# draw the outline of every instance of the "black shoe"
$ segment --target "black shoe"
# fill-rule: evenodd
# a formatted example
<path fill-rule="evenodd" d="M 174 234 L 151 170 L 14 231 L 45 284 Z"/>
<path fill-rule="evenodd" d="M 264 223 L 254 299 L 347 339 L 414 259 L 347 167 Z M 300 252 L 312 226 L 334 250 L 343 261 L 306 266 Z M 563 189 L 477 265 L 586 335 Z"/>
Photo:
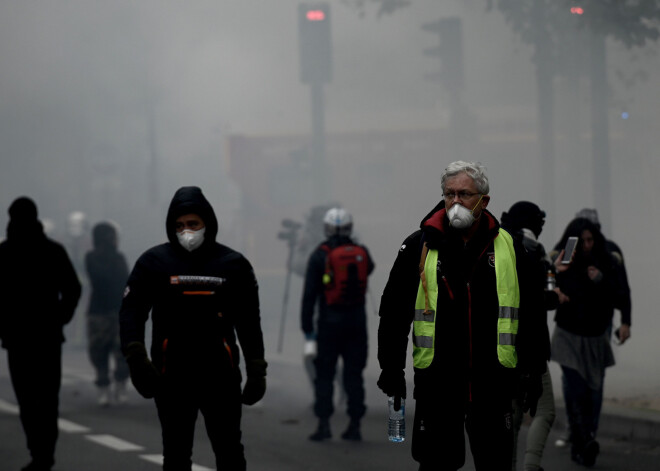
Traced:
<path fill-rule="evenodd" d="M 351 420 L 348 427 L 345 432 L 340 437 L 345 440 L 358 441 L 362 440 L 360 429 L 360 424 L 358 420 Z"/>
<path fill-rule="evenodd" d="M 309 439 L 313 441 L 320 441 L 331 438 L 331 432 L 329 422 L 327 419 L 320 419 L 319 424 L 317 430 L 313 434 L 309 436 Z"/>
<path fill-rule="evenodd" d="M 599 443 L 595 440 L 589 440 L 584 447 L 581 454 L 582 456 L 582 464 L 587 467 L 591 467 L 595 464 L 597 456 L 600 450 Z"/>

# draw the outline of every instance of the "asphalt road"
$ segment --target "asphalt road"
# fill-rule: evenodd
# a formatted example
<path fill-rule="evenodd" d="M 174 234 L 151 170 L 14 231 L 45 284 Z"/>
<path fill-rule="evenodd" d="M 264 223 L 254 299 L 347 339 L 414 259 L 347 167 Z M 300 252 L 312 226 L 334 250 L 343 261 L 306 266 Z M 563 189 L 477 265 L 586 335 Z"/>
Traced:
<path fill-rule="evenodd" d="M 366 377 L 368 411 L 363 423 L 363 441 L 359 443 L 346 442 L 338 438 L 348 422 L 341 404 L 332 419 L 333 439 L 322 443 L 311 442 L 306 438 L 315 428 L 316 422 L 311 409 L 311 389 L 300 362 L 269 357 L 268 393 L 260 404 L 244 409 L 243 431 L 249 470 L 296 470 L 416 470 L 417 466 L 410 456 L 410 440 L 400 444 L 389 443 L 386 438 L 386 398 L 376 389 L 374 377 Z M 63 384 L 61 394 L 61 430 L 57 451 L 55 471 L 158 470 L 161 450 L 159 425 L 153 402 L 141 399 L 131 387 L 128 404 L 100 408 L 95 404 L 95 389 L 92 383 L 92 371 L 83 350 L 66 350 L 64 360 Z M 6 358 L 3 353 L 0 357 L 0 471 L 17 471 L 29 460 L 6 365 Z M 660 470 L 660 445 L 600 437 L 602 452 L 594 469 L 605 470 Z M 579 470 L 583 468 L 572 463 L 566 449 L 555 448 L 553 444 L 561 429 L 556 426 L 550 436 L 543 465 L 545 469 Z M 214 458 L 200 418 L 197 429 L 193 459 L 196 471 L 214 470 Z M 464 470 L 474 470 L 468 451 Z M 409 422 L 414 411 L 414 404 L 409 403 L 407 409 Z M 442 454 L 442 444 L 438 444 L 438 452 Z M 525 438 L 526 430 L 524 426 L 521 440 Z"/>

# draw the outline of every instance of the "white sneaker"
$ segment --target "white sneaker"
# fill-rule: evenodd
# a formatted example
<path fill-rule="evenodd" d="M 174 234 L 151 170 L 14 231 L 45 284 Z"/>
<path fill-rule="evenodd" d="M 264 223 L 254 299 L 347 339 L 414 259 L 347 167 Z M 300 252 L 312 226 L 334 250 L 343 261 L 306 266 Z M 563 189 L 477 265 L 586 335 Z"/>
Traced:
<path fill-rule="evenodd" d="M 555 446 L 559 448 L 563 448 L 567 446 L 569 444 L 569 440 L 565 437 L 560 437 L 562 438 L 558 438 L 555 442 Z"/>
<path fill-rule="evenodd" d="M 99 387 L 99 390 L 97 400 L 97 404 L 100 406 L 104 407 L 109 405 L 110 401 L 109 387 L 105 386 L 106 387 Z"/>
<path fill-rule="evenodd" d="M 126 384 L 125 382 L 117 382 L 119 383 L 115 383 L 115 400 L 120 404 L 124 404 L 128 401 L 128 397 L 127 393 Z"/>

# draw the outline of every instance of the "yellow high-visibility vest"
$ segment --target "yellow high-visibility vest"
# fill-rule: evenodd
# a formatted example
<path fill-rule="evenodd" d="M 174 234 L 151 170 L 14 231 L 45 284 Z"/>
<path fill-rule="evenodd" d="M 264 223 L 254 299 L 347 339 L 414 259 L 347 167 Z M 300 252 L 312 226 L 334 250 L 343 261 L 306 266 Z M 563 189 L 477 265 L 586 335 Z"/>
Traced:
<path fill-rule="evenodd" d="M 513 239 L 509 233 L 500 228 L 498 237 L 494 238 L 494 250 L 496 281 L 499 309 L 497 329 L 497 353 L 500 363 L 507 368 L 515 368 L 517 364 L 517 355 L 515 347 L 515 342 L 518 329 L 518 313 L 520 301 L 520 294 L 516 266 L 516 257 L 513 245 Z M 436 323 L 438 288 L 437 272 L 438 250 L 429 250 L 424 243 L 420 265 L 420 281 L 415 306 L 415 312 L 413 324 L 413 367 L 422 369 L 428 367 L 433 362 L 436 336 Z M 444 332 L 440 335 L 453 335 L 453 332 Z"/>

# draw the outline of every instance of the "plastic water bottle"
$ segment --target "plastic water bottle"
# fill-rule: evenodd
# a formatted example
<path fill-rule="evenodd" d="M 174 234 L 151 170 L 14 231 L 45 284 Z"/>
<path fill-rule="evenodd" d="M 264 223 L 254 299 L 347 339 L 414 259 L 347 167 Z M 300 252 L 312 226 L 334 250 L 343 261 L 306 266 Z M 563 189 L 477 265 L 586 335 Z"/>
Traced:
<path fill-rule="evenodd" d="M 405 440 L 405 400 L 401 397 L 401 407 L 397 412 L 394 408 L 394 397 L 389 397 L 388 400 L 389 411 L 388 430 L 388 437 L 390 442 L 400 443 Z"/>
<path fill-rule="evenodd" d="M 548 291 L 552 291 L 555 289 L 556 285 L 556 280 L 554 272 L 553 273 L 551 269 L 547 271 L 546 286 L 546 290 Z"/>

